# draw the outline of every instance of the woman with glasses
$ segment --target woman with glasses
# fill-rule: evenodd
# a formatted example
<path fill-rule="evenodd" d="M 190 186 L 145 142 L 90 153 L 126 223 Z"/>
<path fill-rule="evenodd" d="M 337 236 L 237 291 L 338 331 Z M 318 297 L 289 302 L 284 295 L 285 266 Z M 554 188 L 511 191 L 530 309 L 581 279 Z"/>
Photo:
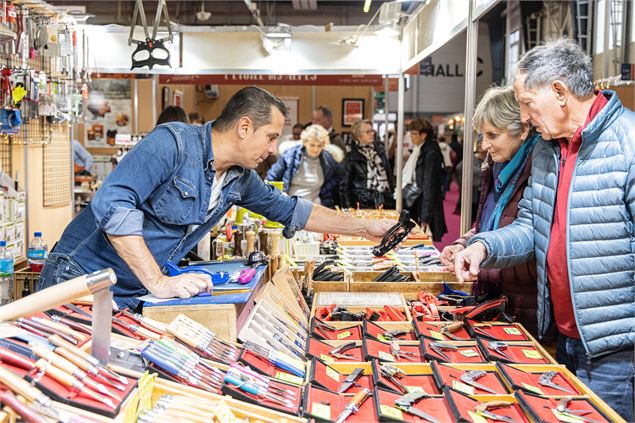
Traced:
<path fill-rule="evenodd" d="M 358 207 L 364 209 L 374 209 L 382 205 L 387 209 L 395 208 L 392 196 L 394 185 L 390 166 L 383 143 L 375 140 L 375 132 L 369 120 L 358 120 L 352 126 L 352 142 L 346 147 L 350 149 L 343 163 L 344 167 L 342 179 L 339 187 L 340 201 L 343 208 L 349 208 Z"/>
<path fill-rule="evenodd" d="M 412 121 L 409 127 L 413 145 L 413 151 L 403 168 L 402 186 L 404 187 L 403 194 L 403 206 L 410 211 L 412 217 L 422 228 L 429 227 L 433 240 L 437 242 L 441 240 L 447 229 L 444 216 L 442 184 L 443 186 L 443 157 L 439 146 L 436 140 L 434 128 L 427 119 L 420 118 Z"/>
<path fill-rule="evenodd" d="M 529 129 L 522 126 L 519 106 L 511 87 L 491 87 L 483 96 L 475 111 L 473 119 L 473 128 L 482 135 L 481 148 L 488 153 L 482 169 L 480 199 L 476 221 L 476 226 L 453 243 L 443 249 L 440 259 L 449 268 L 454 269 L 454 260 L 458 252 L 465 248 L 469 239 L 479 232 L 492 231 L 511 224 L 516 219 L 524 190 L 528 186 L 532 165 L 532 150 L 540 137 L 528 133 Z M 505 269 L 481 269 L 473 288 L 474 294 L 494 298 L 504 295 L 509 298 L 508 312 L 532 332 L 537 335 L 537 320 L 536 316 L 537 300 L 536 263 L 533 261 Z"/>
<path fill-rule="evenodd" d="M 266 180 L 271 181 L 280 181 L 284 183 L 283 191 L 291 196 L 295 195 L 330 208 L 335 206 L 335 196 L 339 179 L 339 166 L 329 152 L 325 150 L 325 146 L 329 141 L 329 134 L 322 126 L 314 124 L 303 130 L 300 137 L 302 143 L 286 150 L 267 173 Z"/>

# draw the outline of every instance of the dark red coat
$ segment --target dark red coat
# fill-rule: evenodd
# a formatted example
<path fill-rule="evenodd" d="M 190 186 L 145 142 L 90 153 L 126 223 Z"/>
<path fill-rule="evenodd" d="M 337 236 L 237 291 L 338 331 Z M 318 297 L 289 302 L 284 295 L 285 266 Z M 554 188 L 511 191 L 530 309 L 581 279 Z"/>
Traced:
<path fill-rule="evenodd" d="M 481 269 L 478 279 L 474 286 L 474 293 L 480 295 L 487 294 L 491 297 L 497 297 L 505 294 L 509 300 L 509 313 L 535 336 L 537 336 L 537 285 L 536 262 L 533 260 L 527 263 L 515 267 L 500 269 Z M 516 219 L 518 212 L 518 206 L 530 176 L 532 159 L 530 155 L 519 179 L 515 190 L 509 202 L 503 211 L 499 223 L 499 228 L 510 224 Z M 492 168 L 494 162 L 488 157 L 487 161 L 483 164 L 480 199 L 476 221 L 476 227 L 455 242 L 465 246 L 468 240 L 476 233 L 480 232 L 480 225 L 482 210 L 489 191 L 493 188 L 494 184 Z"/>

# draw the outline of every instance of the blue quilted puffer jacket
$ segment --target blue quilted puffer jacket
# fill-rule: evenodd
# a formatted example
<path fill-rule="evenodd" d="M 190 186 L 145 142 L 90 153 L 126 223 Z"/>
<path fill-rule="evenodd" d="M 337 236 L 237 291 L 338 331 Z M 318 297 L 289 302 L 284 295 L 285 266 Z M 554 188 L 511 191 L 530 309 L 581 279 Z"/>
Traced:
<path fill-rule="evenodd" d="M 305 147 L 301 144 L 288 149 L 283 153 L 269 170 L 266 177 L 267 181 L 283 181 L 284 186 L 283 191 L 288 192 L 293 178 L 298 172 L 300 164 L 305 153 Z M 324 150 L 320 154 L 320 161 L 324 176 L 324 182 L 320 190 L 320 201 L 323 206 L 333 208 L 336 203 L 335 194 L 341 175 L 340 167 L 328 151 Z"/>
<path fill-rule="evenodd" d="M 603 91 L 609 102 L 582 132 L 582 140 L 569 192 L 566 233 L 568 273 L 576 323 L 589 359 L 635 345 L 635 113 L 623 107 L 615 93 L 611 91 Z M 552 306 L 546 268 L 547 249 L 549 245 L 557 186 L 560 157 L 559 143 L 540 139 L 533 152 L 532 176 L 520 203 L 518 218 L 514 223 L 496 231 L 478 234 L 470 240 L 470 244 L 481 241 L 486 247 L 489 254 L 482 267 L 509 267 L 529 260 L 535 255 L 537 262 L 538 286 L 538 331 L 543 336 L 552 323 Z"/>

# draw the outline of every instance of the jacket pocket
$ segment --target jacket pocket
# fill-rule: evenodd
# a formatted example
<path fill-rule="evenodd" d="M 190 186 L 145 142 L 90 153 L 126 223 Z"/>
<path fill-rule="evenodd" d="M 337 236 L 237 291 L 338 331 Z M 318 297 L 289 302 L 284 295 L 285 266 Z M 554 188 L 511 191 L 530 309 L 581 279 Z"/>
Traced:
<path fill-rule="evenodd" d="M 156 203 L 154 207 L 158 217 L 163 223 L 174 224 L 192 224 L 196 219 L 196 210 L 195 206 L 198 204 L 199 194 L 197 187 L 189 180 L 181 176 L 176 176 L 172 181 L 166 190 Z"/>

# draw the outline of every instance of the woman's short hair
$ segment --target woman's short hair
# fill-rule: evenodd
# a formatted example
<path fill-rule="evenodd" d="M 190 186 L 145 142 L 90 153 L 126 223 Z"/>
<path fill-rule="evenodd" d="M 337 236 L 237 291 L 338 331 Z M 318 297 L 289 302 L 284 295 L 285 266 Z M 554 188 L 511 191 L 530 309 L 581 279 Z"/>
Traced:
<path fill-rule="evenodd" d="M 354 122 L 351 129 L 351 133 L 354 140 L 360 140 L 362 135 L 362 126 L 363 124 L 367 124 L 371 126 L 372 128 L 372 122 L 369 120 L 365 119 L 361 119 Z"/>
<path fill-rule="evenodd" d="M 515 136 L 522 134 L 522 128 L 519 105 L 514 94 L 513 88 L 509 86 L 495 86 L 490 88 L 485 92 L 476 109 L 473 118 L 473 129 L 478 132 L 482 132 L 483 126 L 487 123 L 500 130 L 507 130 L 511 134 Z"/>
<path fill-rule="evenodd" d="M 330 141 L 328 132 L 325 128 L 318 124 L 312 124 L 303 130 L 301 134 L 301 140 L 303 144 L 312 141 L 316 141 L 326 146 Z"/>
<path fill-rule="evenodd" d="M 178 106 L 167 106 L 160 114 L 157 120 L 156 125 L 157 125 L 169 122 L 178 122 L 189 123 L 188 117 L 184 109 Z"/>
<path fill-rule="evenodd" d="M 436 140 L 435 135 L 434 127 L 427 119 L 423 118 L 417 118 L 410 123 L 408 127 L 409 131 L 416 131 L 422 134 L 426 134 L 426 141 L 431 140 Z"/>

